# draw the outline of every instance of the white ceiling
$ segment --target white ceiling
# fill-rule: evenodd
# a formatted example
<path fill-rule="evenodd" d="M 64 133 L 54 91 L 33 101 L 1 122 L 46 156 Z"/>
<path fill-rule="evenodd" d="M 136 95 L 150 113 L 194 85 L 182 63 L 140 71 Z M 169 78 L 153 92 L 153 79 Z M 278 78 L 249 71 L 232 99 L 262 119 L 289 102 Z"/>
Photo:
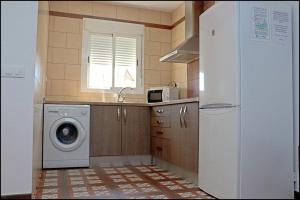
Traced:
<path fill-rule="evenodd" d="M 161 11 L 170 12 L 177 8 L 178 6 L 184 2 L 185 1 L 101 1 L 101 3 L 107 3 L 111 4 L 128 6 L 135 7 L 144 8 Z"/>

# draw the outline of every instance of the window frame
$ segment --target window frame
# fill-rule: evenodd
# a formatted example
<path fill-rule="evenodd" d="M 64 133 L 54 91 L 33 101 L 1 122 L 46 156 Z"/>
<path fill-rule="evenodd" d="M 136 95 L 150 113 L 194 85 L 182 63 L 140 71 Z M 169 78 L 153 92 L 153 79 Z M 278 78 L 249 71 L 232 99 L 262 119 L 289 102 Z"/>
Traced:
<path fill-rule="evenodd" d="M 138 64 L 136 68 L 136 87 L 132 90 L 127 90 L 123 92 L 133 94 L 144 94 L 144 26 L 142 25 L 133 24 L 121 22 L 117 22 L 104 20 L 84 18 L 83 21 L 82 53 L 81 64 L 81 92 L 107 93 L 117 93 L 122 87 L 113 87 L 109 89 L 100 89 L 88 88 L 89 65 L 88 61 L 89 51 L 90 53 L 89 44 L 89 34 L 93 33 L 95 34 L 112 35 L 113 39 L 113 55 L 112 78 L 113 84 L 114 86 L 115 72 L 115 37 L 123 37 L 136 38 L 137 44 L 137 60 Z"/>

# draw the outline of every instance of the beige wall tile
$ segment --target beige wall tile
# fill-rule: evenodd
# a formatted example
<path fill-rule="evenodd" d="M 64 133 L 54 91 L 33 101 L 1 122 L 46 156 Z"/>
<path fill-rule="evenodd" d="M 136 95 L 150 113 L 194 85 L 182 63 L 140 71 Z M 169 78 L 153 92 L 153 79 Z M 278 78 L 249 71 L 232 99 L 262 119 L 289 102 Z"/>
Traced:
<path fill-rule="evenodd" d="M 112 18 L 116 18 L 117 16 L 117 10 L 116 6 L 103 4 L 97 2 L 93 2 L 93 13 L 91 13 L 95 16 L 104 17 Z"/>
<path fill-rule="evenodd" d="M 144 69 L 149 69 L 150 65 L 150 56 L 148 55 L 144 55 Z"/>
<path fill-rule="evenodd" d="M 66 47 L 66 33 L 58 32 L 51 32 L 53 31 L 49 32 L 49 40 L 48 45 L 52 47 Z"/>
<path fill-rule="evenodd" d="M 51 95 L 51 80 L 48 79 L 46 82 L 46 96 Z"/>
<path fill-rule="evenodd" d="M 174 80 L 176 82 L 187 82 L 187 72 L 186 68 L 182 68 L 180 69 L 179 69 L 172 71 L 172 80 Z"/>
<path fill-rule="evenodd" d="M 50 1 L 49 3 L 49 7 L 50 11 L 65 12 L 69 12 L 68 7 L 68 1 Z"/>
<path fill-rule="evenodd" d="M 160 24 L 160 13 L 161 12 L 152 10 L 144 9 L 139 9 L 139 21 L 144 22 L 151 23 Z"/>
<path fill-rule="evenodd" d="M 181 22 L 181 23 L 176 26 L 176 27 L 172 29 L 172 43 L 176 43 L 177 44 L 183 42 L 185 39 L 185 22 Z"/>
<path fill-rule="evenodd" d="M 161 13 L 161 24 L 167 25 L 171 25 L 172 24 L 171 21 L 171 14 L 170 13 L 162 12 Z"/>
<path fill-rule="evenodd" d="M 84 92 L 80 91 L 80 90 L 79 88 L 78 96 L 83 97 L 100 96 L 99 95 L 99 93 L 93 92 Z"/>
<path fill-rule="evenodd" d="M 150 40 L 152 41 L 156 41 L 160 42 L 161 41 L 162 29 L 155 28 L 151 28 L 149 29 L 150 35 Z"/>
<path fill-rule="evenodd" d="M 161 71 L 161 75 L 160 79 L 161 77 L 160 84 L 164 85 L 168 85 L 171 81 L 171 72 L 169 71 Z"/>
<path fill-rule="evenodd" d="M 81 69 L 80 65 L 66 65 L 65 68 L 65 79 L 68 80 L 80 80 L 81 73 Z"/>
<path fill-rule="evenodd" d="M 172 39 L 172 34 L 171 30 L 161 29 L 161 40 L 159 41 L 164 42 L 171 43 Z"/>
<path fill-rule="evenodd" d="M 139 9 L 135 8 L 121 6 L 117 6 L 117 18 L 120 19 L 129 20 L 138 21 L 139 17 Z"/>
<path fill-rule="evenodd" d="M 170 50 L 171 52 L 171 44 L 169 43 L 161 43 L 161 48 L 160 55 L 163 55 L 169 52 Z"/>
<path fill-rule="evenodd" d="M 162 85 L 158 84 L 154 84 L 148 83 L 150 84 L 145 84 L 144 89 L 145 87 L 145 93 L 146 91 L 146 90 L 153 87 L 158 87 Z"/>
<path fill-rule="evenodd" d="M 80 49 L 82 44 L 82 38 L 81 34 L 67 33 L 67 48 L 75 48 Z"/>
<path fill-rule="evenodd" d="M 159 62 L 160 57 L 158 56 L 151 56 L 149 57 L 150 59 L 149 58 L 150 64 L 149 69 L 161 70 L 160 69 L 160 60 Z"/>
<path fill-rule="evenodd" d="M 52 53 L 52 58 L 51 62 L 56 63 L 65 63 L 65 58 L 64 60 L 65 54 L 65 48 L 53 48 L 51 49 Z"/>
<path fill-rule="evenodd" d="M 150 39 L 150 29 L 153 29 L 149 27 L 145 27 L 144 30 L 144 39 L 145 41 L 149 41 Z"/>
<path fill-rule="evenodd" d="M 54 31 L 54 26 L 55 16 L 49 16 L 49 23 L 48 30 L 50 31 Z"/>
<path fill-rule="evenodd" d="M 65 50 L 64 55 L 64 62 L 67 64 L 78 64 L 79 62 L 79 53 L 78 49 L 65 49 L 64 52 Z"/>
<path fill-rule="evenodd" d="M 174 70 L 183 69 L 184 67 L 184 70 L 187 66 L 187 64 L 179 63 L 172 63 L 172 69 Z"/>
<path fill-rule="evenodd" d="M 65 73 L 64 64 L 58 64 L 48 63 L 47 72 L 47 78 L 50 79 L 64 79 Z"/>
<path fill-rule="evenodd" d="M 54 30 L 60 32 L 78 33 L 80 33 L 81 32 L 80 27 L 80 21 L 82 21 L 82 19 L 69 18 L 65 17 L 61 17 L 55 16 L 54 23 Z"/>
<path fill-rule="evenodd" d="M 49 101 L 64 101 L 64 96 L 46 96 L 46 100 Z"/>
<path fill-rule="evenodd" d="M 145 84 L 160 84 L 160 71 L 156 70 L 145 70 Z"/>
<path fill-rule="evenodd" d="M 158 42 L 146 41 L 145 44 L 145 54 L 150 55 L 160 55 L 160 42 Z"/>
<path fill-rule="evenodd" d="M 172 64 L 168 62 L 160 62 L 160 70 L 163 71 L 171 71 L 171 68 Z"/>
<path fill-rule="evenodd" d="M 65 96 L 64 99 L 66 101 L 82 101 L 86 102 L 90 101 L 90 97 L 75 96 Z"/>
<path fill-rule="evenodd" d="M 53 58 L 52 59 L 53 55 L 52 57 L 53 53 L 51 52 L 53 52 L 52 48 L 48 46 L 47 57 L 48 62 L 52 62 Z"/>
<path fill-rule="evenodd" d="M 77 64 L 79 63 L 78 60 L 79 57 L 78 52 L 79 54 L 78 49 L 74 49 L 56 48 L 52 48 L 53 59 L 52 60 L 53 63 L 58 63 L 73 64 Z"/>
<path fill-rule="evenodd" d="M 50 91 L 51 89 L 50 95 L 58 96 L 62 96 L 65 95 L 64 84 L 64 80 L 51 80 L 50 85 L 51 83 L 50 89 L 51 87 Z"/>
<path fill-rule="evenodd" d="M 69 1 L 69 12 L 77 14 L 90 15 L 92 15 L 92 2 L 88 1 Z"/>
<path fill-rule="evenodd" d="M 155 28 L 151 28 L 149 29 L 150 35 L 150 39 L 151 41 L 168 42 L 170 43 L 172 40 L 172 34 L 171 30 L 161 29 Z"/>
<path fill-rule="evenodd" d="M 179 93 L 180 98 L 187 98 L 187 82 L 177 82 L 178 89 L 179 87 L 180 89 Z"/>
<path fill-rule="evenodd" d="M 65 80 L 64 85 L 64 95 L 67 96 L 78 96 L 79 86 L 79 81 L 67 80 Z"/>
<path fill-rule="evenodd" d="M 184 15 L 185 17 L 185 3 L 182 3 L 179 7 L 175 9 L 176 10 L 172 12 L 172 24 L 173 24 L 183 17 Z"/>

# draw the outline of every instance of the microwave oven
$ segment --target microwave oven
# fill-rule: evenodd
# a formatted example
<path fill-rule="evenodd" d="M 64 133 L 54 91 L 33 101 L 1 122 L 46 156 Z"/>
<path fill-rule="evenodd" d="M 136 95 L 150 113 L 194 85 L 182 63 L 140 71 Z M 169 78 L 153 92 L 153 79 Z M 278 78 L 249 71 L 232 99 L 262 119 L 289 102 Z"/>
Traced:
<path fill-rule="evenodd" d="M 166 86 L 164 87 L 157 87 L 149 88 L 147 91 L 147 95 L 148 103 L 163 102 L 168 101 L 175 100 L 179 99 L 179 88 L 175 87 L 170 87 Z"/>

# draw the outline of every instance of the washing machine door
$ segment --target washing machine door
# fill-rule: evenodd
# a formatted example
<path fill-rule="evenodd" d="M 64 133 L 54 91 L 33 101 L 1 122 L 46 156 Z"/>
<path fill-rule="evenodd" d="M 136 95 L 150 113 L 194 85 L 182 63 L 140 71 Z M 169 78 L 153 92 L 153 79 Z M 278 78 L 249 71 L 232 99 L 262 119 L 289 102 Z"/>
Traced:
<path fill-rule="evenodd" d="M 62 151 L 71 151 L 75 150 L 80 147 L 80 146 L 85 139 L 87 134 L 80 122 L 72 118 L 63 118 L 54 122 L 50 130 L 50 137 L 51 141 L 55 147 Z"/>

